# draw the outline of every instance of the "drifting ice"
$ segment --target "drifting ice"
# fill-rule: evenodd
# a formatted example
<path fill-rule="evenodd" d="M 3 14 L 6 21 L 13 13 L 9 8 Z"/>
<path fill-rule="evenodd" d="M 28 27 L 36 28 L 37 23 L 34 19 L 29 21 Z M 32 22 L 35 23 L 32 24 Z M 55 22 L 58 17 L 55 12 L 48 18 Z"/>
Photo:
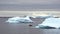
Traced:
<path fill-rule="evenodd" d="M 37 28 L 41 28 L 39 27 L 47 26 L 51 27 L 60 28 L 60 18 L 48 18 L 41 24 L 37 24 L 39 25 L 35 27 Z"/>
<path fill-rule="evenodd" d="M 28 16 L 23 18 L 17 17 L 13 17 L 8 19 L 6 22 L 12 23 L 16 23 L 25 22 L 25 23 L 28 22 L 33 22 Z"/>

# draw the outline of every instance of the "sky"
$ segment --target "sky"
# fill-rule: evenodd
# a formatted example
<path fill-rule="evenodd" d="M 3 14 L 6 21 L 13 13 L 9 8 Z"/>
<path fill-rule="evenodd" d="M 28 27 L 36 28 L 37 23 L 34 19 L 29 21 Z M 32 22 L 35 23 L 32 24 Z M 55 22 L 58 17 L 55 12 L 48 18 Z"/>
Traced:
<path fill-rule="evenodd" d="M 60 0 L 0 0 L 0 4 L 24 4 L 22 3 L 27 4 L 60 4 Z"/>
<path fill-rule="evenodd" d="M 12 9 L 16 10 L 24 8 L 22 9 L 32 9 L 30 8 L 37 9 L 56 9 L 54 10 L 60 9 L 60 0 L 0 0 L 0 10 L 12 10 Z M 8 7 L 8 8 L 7 9 L 7 7 Z M 20 7 L 21 7 L 22 8 L 20 8 Z M 4 9 L 4 8 L 5 8 L 6 9 Z"/>

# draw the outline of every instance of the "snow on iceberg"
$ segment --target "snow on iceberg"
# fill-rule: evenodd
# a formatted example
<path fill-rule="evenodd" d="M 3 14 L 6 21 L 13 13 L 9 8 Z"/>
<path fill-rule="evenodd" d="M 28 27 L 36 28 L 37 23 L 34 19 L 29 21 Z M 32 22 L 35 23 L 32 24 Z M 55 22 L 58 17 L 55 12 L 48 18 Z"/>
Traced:
<path fill-rule="evenodd" d="M 60 28 L 60 18 L 47 18 L 42 24 L 38 24 L 38 26 L 36 26 L 36 28 L 45 27 L 47 26 L 48 27 Z"/>

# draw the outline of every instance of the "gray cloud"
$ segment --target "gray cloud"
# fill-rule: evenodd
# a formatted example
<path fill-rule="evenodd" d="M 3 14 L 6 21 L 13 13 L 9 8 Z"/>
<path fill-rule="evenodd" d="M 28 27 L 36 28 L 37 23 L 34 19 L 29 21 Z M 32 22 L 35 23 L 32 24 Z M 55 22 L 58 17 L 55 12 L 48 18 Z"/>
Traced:
<path fill-rule="evenodd" d="M 29 10 L 36 9 L 34 10 L 38 9 L 36 10 L 40 9 L 38 10 L 43 9 L 47 9 L 48 10 L 49 9 L 60 10 L 60 0 L 0 0 L 0 10 Z"/>
<path fill-rule="evenodd" d="M 0 0 L 0 4 L 60 4 L 60 0 Z"/>

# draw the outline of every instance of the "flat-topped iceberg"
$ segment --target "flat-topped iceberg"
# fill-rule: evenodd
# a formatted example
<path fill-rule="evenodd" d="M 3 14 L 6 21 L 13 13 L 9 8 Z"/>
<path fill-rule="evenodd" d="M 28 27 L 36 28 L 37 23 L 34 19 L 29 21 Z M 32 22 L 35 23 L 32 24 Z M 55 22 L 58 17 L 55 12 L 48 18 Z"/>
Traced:
<path fill-rule="evenodd" d="M 39 16 L 36 16 L 36 18 L 46 18 L 55 17 L 53 15 L 49 14 L 43 14 Z"/>
<path fill-rule="evenodd" d="M 60 18 L 48 18 L 44 20 L 46 21 L 42 22 L 44 23 L 38 24 L 39 25 L 35 27 L 37 28 L 44 28 L 44 27 L 48 28 L 46 27 L 50 28 L 48 27 L 55 28 L 60 28 Z"/>
<path fill-rule="evenodd" d="M 26 17 L 14 17 L 10 18 L 5 22 L 14 23 L 28 23 L 33 22 L 28 16 Z"/>

